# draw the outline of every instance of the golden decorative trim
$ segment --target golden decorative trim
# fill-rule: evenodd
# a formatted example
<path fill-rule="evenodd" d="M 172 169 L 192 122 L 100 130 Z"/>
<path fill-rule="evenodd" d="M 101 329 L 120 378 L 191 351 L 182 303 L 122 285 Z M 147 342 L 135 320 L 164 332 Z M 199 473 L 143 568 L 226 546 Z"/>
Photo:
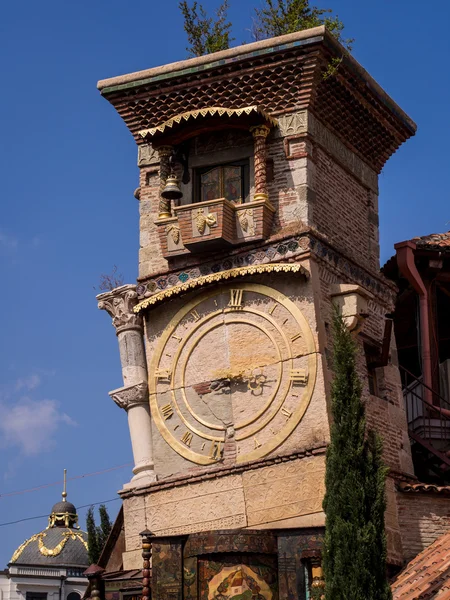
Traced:
<path fill-rule="evenodd" d="M 35 534 L 23 542 L 17 549 L 14 553 L 12 557 L 10 562 L 13 563 L 19 558 L 25 548 L 32 542 L 37 540 L 40 534 Z"/>
<path fill-rule="evenodd" d="M 172 239 L 175 244 L 178 244 L 180 240 L 180 227 L 175 224 L 171 224 L 166 226 L 166 230 L 165 230 L 167 235 L 171 234 Z"/>
<path fill-rule="evenodd" d="M 258 125 L 250 127 L 250 131 L 252 134 L 254 138 L 259 137 L 266 138 L 270 132 L 270 128 L 263 124 L 262 125 Z"/>
<path fill-rule="evenodd" d="M 288 263 L 267 263 L 269 264 L 255 265 L 231 269 L 199 277 L 187 282 L 159 292 L 137 304 L 133 309 L 134 313 L 139 313 L 146 308 L 166 299 L 183 293 L 195 288 L 212 283 L 230 279 L 235 279 L 243 276 L 274 272 L 281 273 L 300 273 L 307 278 L 308 273 L 301 265 Z"/>
<path fill-rule="evenodd" d="M 69 530 L 62 532 L 62 540 L 53 548 L 47 548 L 44 544 L 43 538 L 47 535 L 45 532 L 41 532 L 32 536 L 22 544 L 19 547 L 14 553 L 11 559 L 11 563 L 16 562 L 26 547 L 31 543 L 38 540 L 38 547 L 41 554 L 50 557 L 59 555 L 70 538 L 74 540 L 78 539 L 85 547 L 88 551 L 88 545 L 80 532 Z"/>
<path fill-rule="evenodd" d="M 142 138 L 151 137 L 158 133 L 163 133 L 166 129 L 170 129 L 175 125 L 179 124 L 183 121 L 188 121 L 200 117 L 217 116 L 235 116 L 248 115 L 252 113 L 257 113 L 271 126 L 277 126 L 279 121 L 255 105 L 243 107 L 238 109 L 218 107 L 213 107 L 188 111 L 175 116 L 156 127 L 139 131 L 139 134 Z"/>
<path fill-rule="evenodd" d="M 248 232 L 250 223 L 249 220 L 249 216 L 252 220 L 253 218 L 253 209 L 252 208 L 248 209 L 244 209 L 237 212 L 239 222 L 241 227 L 244 232 Z M 255 235 L 254 225 L 252 225 L 251 230 L 251 235 Z"/>
<path fill-rule="evenodd" d="M 213 227 L 217 225 L 217 220 L 214 215 L 210 213 L 205 216 L 203 208 L 199 208 L 197 211 L 197 215 L 195 219 L 197 230 L 201 236 L 205 232 L 206 226 Z"/>

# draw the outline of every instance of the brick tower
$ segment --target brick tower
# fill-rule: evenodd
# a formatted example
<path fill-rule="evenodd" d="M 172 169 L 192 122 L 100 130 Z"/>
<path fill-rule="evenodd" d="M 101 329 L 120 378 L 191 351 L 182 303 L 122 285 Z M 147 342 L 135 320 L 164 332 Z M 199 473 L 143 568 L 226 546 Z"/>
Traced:
<path fill-rule="evenodd" d="M 337 303 L 360 348 L 358 367 L 366 398 L 369 424 L 378 426 L 385 439 L 385 460 L 389 466 L 387 526 L 390 564 L 403 561 L 393 476 L 413 473 L 394 342 L 386 315 L 392 312 L 396 288 L 379 273 L 378 214 L 378 176 L 385 162 L 415 130 L 414 123 L 322 26 L 209 55 L 102 81 L 97 84 L 102 94 L 117 110 L 137 142 L 140 183 L 135 193 L 140 205 L 139 284 L 123 286 L 99 296 L 99 306 L 111 314 L 119 341 L 124 387 L 109 393 L 127 413 L 135 463 L 134 476 L 122 489 L 125 533 L 124 569 L 142 568 L 140 531 L 151 530 L 153 598 L 213 598 L 232 589 L 233 595 L 258 592 L 264 599 L 302 597 L 313 579 L 320 586 L 320 549 L 325 521 L 322 510 L 326 446 L 329 439 L 330 327 L 332 302 Z M 323 74 L 333 57 L 344 57 L 335 75 L 324 79 Z"/>

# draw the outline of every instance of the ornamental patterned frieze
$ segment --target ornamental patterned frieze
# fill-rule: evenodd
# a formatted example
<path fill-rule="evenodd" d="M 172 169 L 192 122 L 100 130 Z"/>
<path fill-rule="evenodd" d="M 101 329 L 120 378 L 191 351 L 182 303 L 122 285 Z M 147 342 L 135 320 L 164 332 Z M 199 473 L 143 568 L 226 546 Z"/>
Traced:
<path fill-rule="evenodd" d="M 304 111 L 302 111 L 281 116 L 278 119 L 278 127 L 281 137 L 285 137 L 298 134 L 303 134 L 307 133 L 308 127 L 308 113 L 305 109 Z"/>
<path fill-rule="evenodd" d="M 289 238 L 276 243 L 247 252 L 229 256 L 221 261 L 208 262 L 197 267 L 181 270 L 153 278 L 141 283 L 136 287 L 139 300 L 148 299 L 162 292 L 172 290 L 175 295 L 178 287 L 180 292 L 197 287 L 195 282 L 201 283 L 201 279 L 210 276 L 216 275 L 249 266 L 266 265 L 288 261 L 297 260 L 308 250 L 328 264 L 334 271 L 338 272 L 340 277 L 345 276 L 352 282 L 359 284 L 379 298 L 383 299 L 389 306 L 392 302 L 393 292 L 392 285 L 377 278 L 351 261 L 324 242 L 312 236 L 301 235 L 297 237 Z M 135 310 L 140 307 L 144 308 L 142 301 Z M 209 284 L 209 279 L 204 282 Z"/>
<path fill-rule="evenodd" d="M 182 270 L 150 279 L 138 285 L 137 292 L 139 298 L 147 298 L 162 291 L 181 285 L 204 276 L 215 274 L 233 269 L 255 265 L 261 265 L 284 260 L 292 258 L 304 252 L 308 247 L 308 238 L 299 236 L 298 238 L 291 238 L 269 246 L 256 249 L 250 252 L 242 253 L 230 256 L 223 260 L 206 263 L 198 267 Z"/>
<path fill-rule="evenodd" d="M 277 538 L 272 532 L 254 531 L 241 531 L 238 533 L 235 531 L 220 530 L 212 532 L 202 532 L 190 535 L 184 547 L 184 556 L 187 557 L 226 552 L 255 553 L 271 554 L 277 552 Z"/>
<path fill-rule="evenodd" d="M 383 299 L 390 306 L 395 296 L 394 287 L 390 282 L 375 278 L 367 271 L 346 258 L 323 242 L 311 236 L 310 239 L 310 248 L 313 254 L 327 263 L 333 269 L 338 272 L 341 280 L 343 274 L 347 277 L 349 281 L 359 284 L 379 298 Z"/>

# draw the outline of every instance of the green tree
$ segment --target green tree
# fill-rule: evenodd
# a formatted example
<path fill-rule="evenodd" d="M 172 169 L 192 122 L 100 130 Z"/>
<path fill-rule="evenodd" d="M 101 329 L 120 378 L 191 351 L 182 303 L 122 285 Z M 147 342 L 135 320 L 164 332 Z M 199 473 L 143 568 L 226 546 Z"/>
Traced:
<path fill-rule="evenodd" d="M 100 555 L 101 550 L 98 543 L 97 528 L 95 523 L 94 510 L 92 505 L 87 511 L 86 520 L 86 525 L 88 537 L 88 552 L 89 560 L 91 564 L 96 564 L 98 559 Z"/>
<path fill-rule="evenodd" d="M 101 554 L 102 550 L 111 530 L 112 526 L 106 507 L 103 503 L 99 508 L 100 522 L 99 526 L 96 525 L 93 505 L 88 510 L 86 516 L 86 525 L 88 537 L 88 555 L 91 564 L 96 564 Z"/>
<path fill-rule="evenodd" d="M 110 519 L 105 505 L 102 503 L 99 507 L 100 525 L 97 529 L 98 540 L 100 548 L 103 549 L 104 546 L 112 528 L 112 524 Z"/>
<path fill-rule="evenodd" d="M 384 525 L 385 502 L 385 481 L 387 470 L 382 461 L 382 443 L 379 435 L 372 431 L 366 431 L 365 407 L 361 397 L 361 387 L 356 368 L 356 344 L 342 319 L 336 312 L 333 318 L 334 346 L 334 378 L 332 386 L 331 404 L 332 416 L 331 439 L 326 458 L 326 493 L 323 506 L 326 514 L 326 528 L 324 548 L 325 597 L 330 600 L 390 600 L 392 596 L 386 575 L 386 541 Z"/>
<path fill-rule="evenodd" d="M 253 28 L 253 35 L 256 40 L 292 33 L 301 30 L 318 26 L 323 25 L 342 43 L 349 48 L 352 40 L 343 38 L 342 35 L 344 25 L 337 16 L 334 16 L 331 9 L 321 8 L 314 6 L 310 6 L 309 0 L 264 0 L 264 4 L 262 8 L 255 8 L 255 16 Z"/>
<path fill-rule="evenodd" d="M 190 6 L 186 0 L 183 0 L 178 3 L 184 19 L 184 28 L 187 34 L 189 46 L 186 48 L 190 56 L 200 56 L 229 48 L 230 42 L 235 39 L 230 37 L 231 23 L 227 18 L 227 14 L 229 6 L 229 0 L 224 0 L 215 13 L 215 18 L 208 16 L 203 6 L 196 1 Z"/>

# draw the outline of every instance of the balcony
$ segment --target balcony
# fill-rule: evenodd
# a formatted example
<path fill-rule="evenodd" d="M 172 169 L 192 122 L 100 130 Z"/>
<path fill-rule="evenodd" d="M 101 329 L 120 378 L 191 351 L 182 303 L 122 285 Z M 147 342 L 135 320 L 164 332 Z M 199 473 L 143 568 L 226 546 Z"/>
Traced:
<path fill-rule="evenodd" d="M 174 216 L 156 221 L 163 254 L 165 258 L 184 254 L 219 249 L 231 246 L 266 239 L 270 234 L 275 210 L 266 197 L 243 204 L 236 204 L 223 198 L 192 204 L 182 205 L 174 208 Z"/>

